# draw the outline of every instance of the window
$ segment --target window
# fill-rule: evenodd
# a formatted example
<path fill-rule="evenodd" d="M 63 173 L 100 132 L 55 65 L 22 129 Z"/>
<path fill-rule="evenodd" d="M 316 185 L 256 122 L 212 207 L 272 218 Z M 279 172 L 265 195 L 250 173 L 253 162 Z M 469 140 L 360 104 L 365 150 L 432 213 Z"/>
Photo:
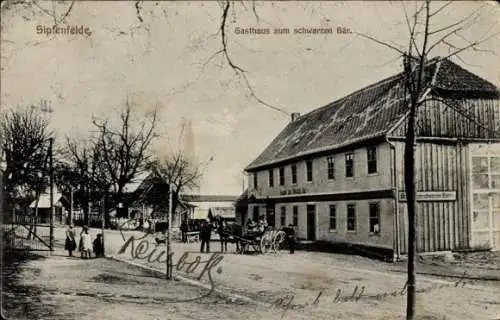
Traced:
<path fill-rule="evenodd" d="M 327 159 L 327 171 L 328 179 L 331 180 L 335 179 L 335 165 L 334 156 L 328 156 Z"/>
<path fill-rule="evenodd" d="M 282 166 L 280 169 L 279 167 L 279 181 L 281 186 L 283 186 L 285 184 L 285 180 L 284 169 Z"/>
<path fill-rule="evenodd" d="M 346 177 L 353 177 L 354 175 L 354 153 L 352 152 L 348 152 L 350 153 L 346 153 L 345 156 Z"/>
<path fill-rule="evenodd" d="M 367 148 L 367 158 L 368 170 L 368 174 L 372 174 L 377 172 L 377 162 L 376 151 L 376 147 L 371 147 Z"/>
<path fill-rule="evenodd" d="M 273 169 L 270 169 L 269 172 L 269 187 L 273 187 L 274 185 L 274 174 Z"/>
<path fill-rule="evenodd" d="M 377 234 L 379 233 L 380 229 L 380 215 L 379 204 L 377 203 L 370 203 L 369 206 L 369 221 L 370 233 Z"/>
<path fill-rule="evenodd" d="M 298 206 L 293 206 L 293 224 L 294 226 L 298 226 Z"/>
<path fill-rule="evenodd" d="M 313 179 L 313 165 L 312 161 L 306 161 L 306 181 L 311 182 Z"/>
<path fill-rule="evenodd" d="M 293 164 L 291 167 L 292 183 L 292 184 L 296 184 L 297 182 L 297 168 L 296 164 Z"/>
<path fill-rule="evenodd" d="M 251 220 L 255 221 L 258 221 L 259 219 L 259 207 L 255 206 L 253 208 L 253 219 Z"/>
<path fill-rule="evenodd" d="M 355 204 L 348 204 L 347 207 L 347 231 L 356 231 L 356 215 Z"/>
<path fill-rule="evenodd" d="M 258 179 L 257 172 L 255 172 L 253 176 L 254 182 L 254 189 L 257 189 L 258 187 Z"/>
<path fill-rule="evenodd" d="M 330 205 L 330 220 L 329 229 L 333 231 L 336 230 L 336 224 L 337 220 L 336 219 L 336 206 L 334 205 Z"/>
<path fill-rule="evenodd" d="M 280 220 L 281 226 L 286 226 L 286 207 L 284 206 L 281 207 L 281 211 Z"/>

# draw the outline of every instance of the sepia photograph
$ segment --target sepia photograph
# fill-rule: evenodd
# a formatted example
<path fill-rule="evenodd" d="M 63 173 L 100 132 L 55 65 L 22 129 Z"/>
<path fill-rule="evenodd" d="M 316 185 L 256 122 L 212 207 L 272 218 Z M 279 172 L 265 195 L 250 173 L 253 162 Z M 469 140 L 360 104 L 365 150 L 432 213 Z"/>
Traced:
<path fill-rule="evenodd" d="M 500 5 L 495 1 L 230 1 L 144 1 L 6 0 L 1 2 L 0 115 L 0 231 L 1 317 L 8 320 L 240 320 L 283 319 L 450 320 L 500 320 Z"/>

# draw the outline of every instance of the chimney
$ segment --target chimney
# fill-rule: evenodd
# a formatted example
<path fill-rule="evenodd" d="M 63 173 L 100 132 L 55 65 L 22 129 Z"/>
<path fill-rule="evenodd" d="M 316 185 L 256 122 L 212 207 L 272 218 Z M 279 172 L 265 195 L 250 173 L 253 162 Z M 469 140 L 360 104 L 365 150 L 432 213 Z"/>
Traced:
<path fill-rule="evenodd" d="M 293 122 L 297 120 L 300 116 L 300 113 L 294 112 L 296 113 L 292 113 L 291 116 L 291 122 Z"/>

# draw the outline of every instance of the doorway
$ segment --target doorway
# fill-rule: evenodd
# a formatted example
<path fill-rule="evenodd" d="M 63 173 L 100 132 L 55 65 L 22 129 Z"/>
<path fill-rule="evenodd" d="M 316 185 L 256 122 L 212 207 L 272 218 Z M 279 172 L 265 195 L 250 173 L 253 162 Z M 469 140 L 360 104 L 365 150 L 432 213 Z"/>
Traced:
<path fill-rule="evenodd" d="M 276 227 L 275 226 L 275 215 L 274 206 L 272 207 L 267 207 L 266 210 L 266 217 L 268 226 Z"/>
<path fill-rule="evenodd" d="M 315 241 L 316 239 L 316 210 L 315 205 L 307 205 L 307 240 L 311 241 Z"/>

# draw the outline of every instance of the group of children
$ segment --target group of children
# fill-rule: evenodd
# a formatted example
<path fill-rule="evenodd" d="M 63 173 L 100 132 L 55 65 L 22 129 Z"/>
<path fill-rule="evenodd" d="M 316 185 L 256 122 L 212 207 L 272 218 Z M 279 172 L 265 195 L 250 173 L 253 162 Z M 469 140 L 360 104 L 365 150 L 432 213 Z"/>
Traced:
<path fill-rule="evenodd" d="M 93 242 L 89 233 L 89 228 L 86 226 L 84 226 L 80 234 L 80 238 L 78 247 L 78 251 L 80 251 L 82 259 L 88 259 L 92 257 L 92 250 L 96 257 L 101 257 L 104 252 L 104 246 L 103 241 L 102 234 L 97 234 L 96 238 Z M 65 250 L 69 251 L 69 257 L 73 256 L 73 252 L 77 249 L 75 232 L 72 225 L 70 225 L 66 232 Z"/>

